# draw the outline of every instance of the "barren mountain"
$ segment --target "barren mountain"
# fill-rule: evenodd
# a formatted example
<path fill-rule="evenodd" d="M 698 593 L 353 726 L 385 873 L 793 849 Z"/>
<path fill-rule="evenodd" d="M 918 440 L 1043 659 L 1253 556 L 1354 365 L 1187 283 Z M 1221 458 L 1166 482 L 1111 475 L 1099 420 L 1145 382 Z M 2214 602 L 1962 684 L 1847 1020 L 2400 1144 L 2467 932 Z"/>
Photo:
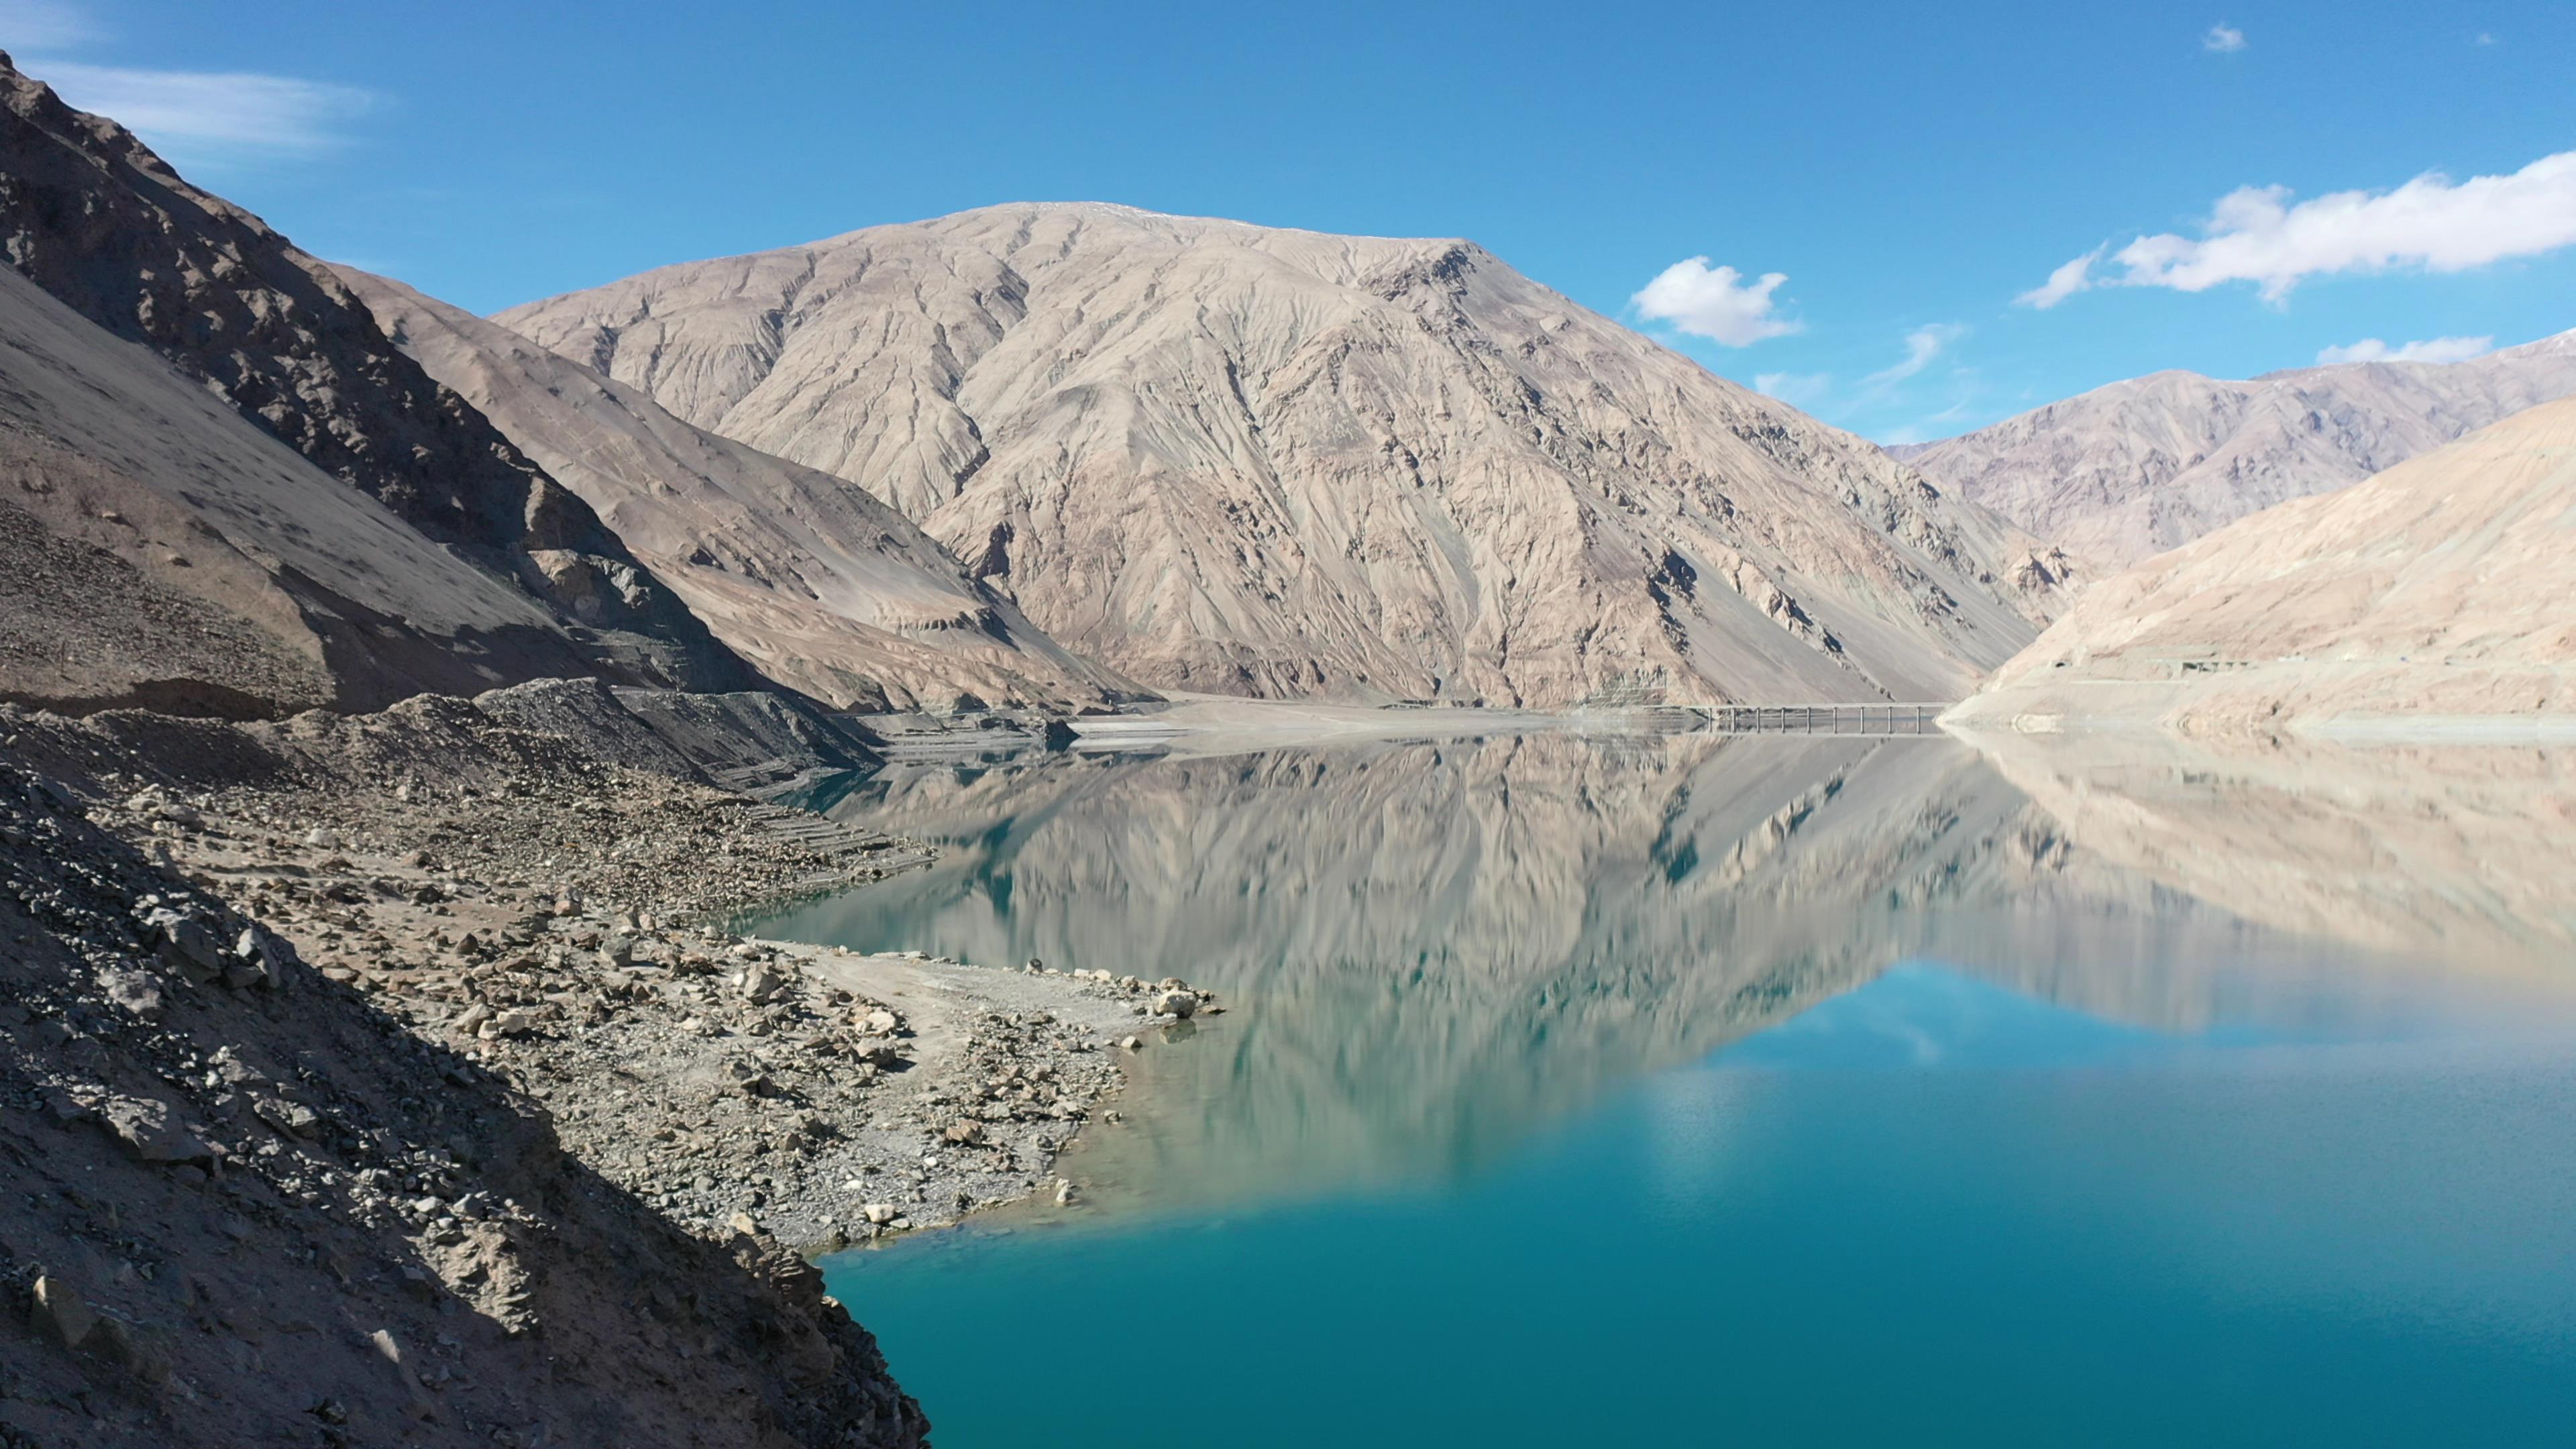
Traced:
<path fill-rule="evenodd" d="M 2576 397 L 2536 406 L 2341 492 L 2284 503 L 2089 587 L 2071 611 L 1951 716 L 1962 721 L 2023 724 L 2154 719 L 2185 730 L 2318 728 L 2423 733 L 2463 727 L 2560 730 L 2576 712 L 2576 619 L 2566 604 L 2576 593 Z"/>
<path fill-rule="evenodd" d="M 190 186 L 115 122 L 74 111 L 0 57 L 0 235 L 13 270 L 0 294 L 12 388 L 0 401 L 0 457 L 19 483 L 1 523 L 25 555 L 45 560 L 32 588 L 10 590 L 11 619 L 60 647 L 35 666 L 15 658 L 40 644 L 18 636 L 0 693 L 48 701 L 138 701 L 248 714 L 327 702 L 362 709 L 429 688 L 469 691 L 542 675 L 596 674 L 625 683 L 743 689 L 758 679 L 638 563 L 586 505 L 517 453 L 480 415 L 391 346 L 363 305 L 328 270 L 244 211 Z M 217 610 L 200 639 L 188 615 L 202 604 Z"/>
<path fill-rule="evenodd" d="M 594 662 L 536 597 L 436 546 L 379 502 L 327 475 L 145 350 L 94 327 L 14 272 L 0 269 L 0 524 L 11 578 L 0 592 L 0 697 L 77 711 L 123 704 L 246 717 L 401 698 L 425 690 L 472 694 L 513 678 L 590 673 Z"/>
<path fill-rule="evenodd" d="M 1469 242 L 1341 237 L 1085 204 L 1003 206 L 756 255 L 677 266 L 507 311 L 497 319 L 546 347 L 646 392 L 689 423 L 860 484 L 917 520 L 1064 644 L 1149 684 L 1230 693 L 1568 704 L 1609 687 L 1660 689 L 1677 698 L 1951 698 L 2027 639 L 2058 593 L 2062 560 L 1987 512 L 1946 496 L 1869 445 L 1749 392 L 1523 278 Z"/>
<path fill-rule="evenodd" d="M 1135 688 L 1066 652 L 901 513 L 839 478 L 694 428 L 636 390 L 537 346 L 514 332 L 433 300 L 397 282 L 340 267 L 338 273 L 368 305 L 396 346 L 476 407 L 549 474 L 586 500 L 723 641 L 779 681 L 848 708 L 948 707 L 963 693 L 991 703 L 1067 704 L 1101 701 Z"/>
<path fill-rule="evenodd" d="M 2122 568 L 2276 503 L 2340 489 L 2527 407 L 2576 392 L 2576 331 L 2451 365 L 2375 362 L 2301 369 L 2235 382 L 2172 370 L 2113 384 L 1957 438 L 1891 450 L 1934 479 L 2103 568 Z"/>

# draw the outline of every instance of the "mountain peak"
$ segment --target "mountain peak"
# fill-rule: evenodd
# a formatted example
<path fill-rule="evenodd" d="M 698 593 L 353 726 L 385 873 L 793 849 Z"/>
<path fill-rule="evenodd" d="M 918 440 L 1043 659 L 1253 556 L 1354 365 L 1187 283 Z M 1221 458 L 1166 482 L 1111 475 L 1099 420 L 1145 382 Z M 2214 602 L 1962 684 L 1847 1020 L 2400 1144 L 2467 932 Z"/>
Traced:
<path fill-rule="evenodd" d="M 645 394 L 694 425 L 850 481 L 896 507 L 964 558 L 979 559 L 1045 631 L 1131 677 L 1161 687 L 1236 693 L 1569 704 L 1642 675 L 1676 698 L 1946 698 L 2034 629 L 2057 585 L 2036 541 L 1934 491 L 1872 446 L 1743 389 L 1534 282 L 1464 239 L 1354 237 L 1088 203 L 1010 203 L 744 257 L 673 267 L 502 312 L 495 321 Z"/>

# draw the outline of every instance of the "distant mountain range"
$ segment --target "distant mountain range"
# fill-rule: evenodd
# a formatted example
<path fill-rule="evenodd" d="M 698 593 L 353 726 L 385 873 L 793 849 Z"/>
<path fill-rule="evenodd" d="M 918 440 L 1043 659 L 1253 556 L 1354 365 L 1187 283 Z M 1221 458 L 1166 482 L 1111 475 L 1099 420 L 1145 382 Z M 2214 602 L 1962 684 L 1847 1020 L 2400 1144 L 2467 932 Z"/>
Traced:
<path fill-rule="evenodd" d="M 2576 330 L 2455 364 L 2365 362 L 2278 372 L 2247 381 L 2228 381 L 2173 370 L 2115 383 L 1950 440 L 1889 449 L 1940 484 L 1988 507 L 2100 569 L 2121 568 L 2285 500 L 2335 491 L 2535 404 L 2576 393 Z"/>
<path fill-rule="evenodd" d="M 1745 390 L 1531 282 L 1470 242 L 1343 237 L 1071 203 L 1001 206 L 744 257 L 686 264 L 505 311 L 494 319 L 710 431 L 845 480 L 907 514 L 1064 645 L 1150 686 L 1239 694 L 1569 705 L 1606 692 L 1688 699 L 1949 699 L 2027 640 L 2062 597 L 2064 564 L 2032 536 L 1934 489 L 1866 443 Z"/>
<path fill-rule="evenodd" d="M 10 244 L 0 463 L 21 477 L 0 516 L 22 582 L 1 605 L 0 698 L 83 709 L 122 703 L 237 715 L 377 707 L 421 690 L 462 693 L 554 675 L 703 690 L 778 685 L 848 708 L 1088 707 L 1166 687 L 1223 693 L 1557 706 L 1614 699 L 1951 699 L 2033 637 L 2069 593 L 2065 558 L 1860 441 L 1746 391 L 1522 278 L 1471 243 L 1338 237 L 1088 205 L 1002 207 L 750 257 L 681 266 L 479 320 L 387 280 L 328 268 L 240 209 L 192 187 L 115 122 L 70 111 L 37 81 L 0 68 L 0 228 Z"/>
<path fill-rule="evenodd" d="M 2072 611 L 1951 715 L 1964 723 L 2050 729 L 2098 722 L 2152 722 L 2189 733 L 2410 730 L 2491 736 L 2563 726 L 2576 710 L 2576 485 L 2576 396 L 2532 407 L 2342 491 L 2285 502 L 2090 586 Z"/>
<path fill-rule="evenodd" d="M 1155 691 L 1560 707 L 1595 701 L 1954 700 L 2008 659 L 2007 684 L 2109 660 L 2381 659 L 2557 669 L 2564 640 L 2528 610 L 2563 596 L 2565 547 L 2524 488 L 2565 414 L 2549 405 L 2323 506 L 2300 503 L 2576 389 L 2576 332 L 2447 366 L 2368 362 L 2230 383 L 2173 372 L 2115 385 L 1898 458 L 1740 387 L 1532 282 L 1470 242 L 1329 236 L 1092 204 L 1009 205 L 647 274 L 478 319 L 385 279 L 324 266 L 244 211 L 189 185 L 116 123 L 76 112 L 0 61 L 0 530 L 15 580 L 0 596 L 0 699 L 82 710 L 125 704 L 250 717 L 569 676 L 696 690 L 781 689 L 851 709 L 1092 708 Z M 2074 598 L 2085 557 L 2126 564 L 2288 499 L 2291 506 L 2084 598 L 2078 614 L 2014 660 Z M 2361 693 L 2401 708 L 2421 692 L 2413 675 Z"/>

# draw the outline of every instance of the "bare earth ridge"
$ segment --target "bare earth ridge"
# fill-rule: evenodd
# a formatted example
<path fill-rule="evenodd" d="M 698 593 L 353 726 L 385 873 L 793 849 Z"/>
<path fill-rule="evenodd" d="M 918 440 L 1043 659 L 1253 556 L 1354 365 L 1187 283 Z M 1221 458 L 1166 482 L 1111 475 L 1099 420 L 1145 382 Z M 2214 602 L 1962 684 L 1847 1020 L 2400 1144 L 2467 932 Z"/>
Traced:
<path fill-rule="evenodd" d="M 2038 728 L 2094 722 L 2156 722 L 2185 731 L 2548 732 L 2576 711 L 2576 622 L 2565 602 L 2576 595 L 2576 397 L 2532 408 L 2341 492 L 2287 502 L 2090 587 L 2071 612 L 1948 717 L 1953 721 Z"/>
<path fill-rule="evenodd" d="M 2291 370 L 2237 382 L 2172 370 L 2116 383 L 1956 438 L 1891 450 L 1935 479 L 2103 569 L 2122 568 L 2285 500 L 2338 490 L 2527 407 L 2576 392 L 2576 331 L 2453 365 L 2375 362 Z"/>

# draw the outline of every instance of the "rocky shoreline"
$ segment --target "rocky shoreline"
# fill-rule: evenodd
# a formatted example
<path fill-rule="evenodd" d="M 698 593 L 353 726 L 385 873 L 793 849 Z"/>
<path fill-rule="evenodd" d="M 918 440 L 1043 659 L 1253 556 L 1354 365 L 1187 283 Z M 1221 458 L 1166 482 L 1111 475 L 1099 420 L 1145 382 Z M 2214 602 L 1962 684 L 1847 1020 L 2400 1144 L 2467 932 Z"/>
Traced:
<path fill-rule="evenodd" d="M 38 1329 L 64 1301 L 153 1350 L 47 1329 L 82 1377 L 140 1359 L 131 1442 L 167 1442 L 172 1382 L 205 1392 L 185 1328 L 134 1286 L 141 1270 L 76 1222 L 258 1177 L 277 1212 L 223 1248 L 246 1295 L 336 1232 L 373 1236 L 377 1272 L 329 1270 L 340 1319 L 381 1325 L 394 1349 L 351 1328 L 350 1353 L 394 1367 L 322 1392 L 324 1439 L 345 1423 L 467 1424 L 522 1436 L 491 1403 L 447 1405 L 450 1378 L 530 1403 L 549 1370 L 436 1373 L 419 1348 L 473 1340 L 443 1323 L 459 1312 L 501 1341 L 584 1333 L 681 1394 L 732 1374 L 771 1409 L 654 1442 L 916 1444 L 926 1426 L 802 1258 L 1036 1194 L 1070 1198 L 1053 1159 L 1117 1089 L 1149 1026 L 1223 1010 L 1206 992 L 1031 962 L 1013 969 L 739 938 L 723 928 L 747 907 L 882 877 L 928 858 L 924 848 L 599 757 L 572 739 L 497 725 L 461 700 L 422 699 L 378 715 L 235 725 L 117 712 L 76 720 L 0 707 L 0 761 L 91 855 L 119 854 L 101 929 L 12 1024 L 11 1086 L 62 1123 L 5 1150 L 41 1158 L 50 1129 L 133 1178 L 122 1197 L 69 1177 L 29 1198 L 72 1210 L 70 1227 L 0 1212 L 9 1270 Z M 622 1308 L 614 1273 L 573 1310 L 559 1300 L 599 1264 L 529 1267 L 519 1241 L 568 1238 L 569 1199 L 615 1204 L 585 1239 L 655 1238 L 681 1265 Z M 828 1345 L 783 1379 L 761 1363 L 774 1324 L 672 1336 L 664 1320 L 702 1324 L 725 1293 L 780 1294 Z M 598 1407 L 609 1374 L 573 1385 L 572 1443 L 650 1410 Z M 297 1068 L 291 1042 L 356 1022 L 383 1044 Z M 202 1026 L 236 998 L 279 1018 L 277 1040 Z M 19 905 L 60 868 L 17 826 L 11 854 L 31 862 Z M 312 1083 L 392 1074 L 372 1105 Z M 451 1130 L 455 1101 L 491 1102 L 478 1129 Z M 0 1429 L 16 1421 L 16 1377 L 0 1388 Z"/>
<path fill-rule="evenodd" d="M 299 941 L 324 976 L 352 982 L 426 1038 L 451 1047 L 546 1105 L 567 1148 L 689 1230 L 718 1236 L 740 1225 L 807 1250 L 832 1250 L 1062 1186 L 1049 1175 L 1055 1155 L 1124 1079 L 1116 1058 L 1139 1028 L 1222 1007 L 1176 980 L 1153 983 L 1039 966 L 1006 973 L 915 953 L 870 955 L 794 943 L 744 940 L 709 923 L 784 895 L 867 881 L 929 858 L 917 843 L 841 833 L 791 843 L 772 836 L 761 812 L 648 776 L 618 780 L 602 798 L 584 785 L 501 798 L 407 780 L 387 798 L 241 791 L 186 799 L 150 789 L 97 814 L 130 839 L 152 841 L 226 900 Z"/>

